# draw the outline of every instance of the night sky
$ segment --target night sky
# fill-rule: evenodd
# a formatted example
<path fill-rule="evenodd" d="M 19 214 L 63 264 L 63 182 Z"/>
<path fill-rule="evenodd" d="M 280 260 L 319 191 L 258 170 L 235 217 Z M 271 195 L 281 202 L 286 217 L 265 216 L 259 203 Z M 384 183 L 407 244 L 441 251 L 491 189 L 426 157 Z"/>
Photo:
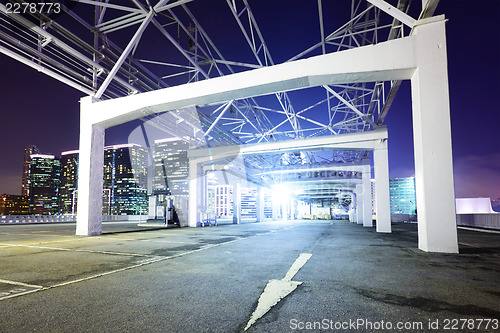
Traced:
<path fill-rule="evenodd" d="M 497 23 L 500 15 L 500 0 L 441 0 L 435 14 L 445 14 L 448 19 L 447 29 L 451 115 L 456 197 L 481 197 L 500 198 L 500 110 L 498 103 L 500 88 L 500 30 Z M 63 151 L 78 149 L 79 121 L 79 100 L 83 94 L 0 53 L 0 193 L 20 194 L 24 146 L 34 144 L 44 153 L 58 155 Z M 404 82 L 385 122 L 389 130 L 389 152 L 390 178 L 414 176 L 411 113 L 410 82 Z M 136 125 L 123 125 L 118 128 L 107 130 L 107 144 L 126 143 L 129 132 Z M 249 2 L 259 23 L 272 22 L 275 11 L 260 9 L 258 0 Z M 293 36 L 307 39 L 308 34 L 299 33 Z M 282 47 L 288 47 L 284 40 Z M 313 7 L 316 12 L 316 0 Z"/>

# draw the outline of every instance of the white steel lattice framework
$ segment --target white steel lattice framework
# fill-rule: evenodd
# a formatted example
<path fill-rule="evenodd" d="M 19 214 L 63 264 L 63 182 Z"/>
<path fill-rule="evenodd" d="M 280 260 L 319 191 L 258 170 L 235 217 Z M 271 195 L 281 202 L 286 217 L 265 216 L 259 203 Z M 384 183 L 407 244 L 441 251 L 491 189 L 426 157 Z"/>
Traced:
<path fill-rule="evenodd" d="M 78 234 L 100 234 L 100 214 L 94 205 L 102 194 L 101 159 L 105 128 L 135 119 L 154 120 L 156 114 L 186 107 L 195 107 L 199 123 L 191 125 L 192 135 L 187 139 L 193 148 L 209 145 L 259 143 L 370 131 L 382 126 L 401 81 L 412 79 L 417 195 L 419 214 L 419 247 L 425 251 L 457 252 L 446 65 L 446 46 L 443 17 L 432 17 L 439 0 L 425 0 L 410 9 L 411 1 L 353 0 L 347 11 L 346 23 L 334 19 L 332 7 L 341 7 L 338 3 L 325 1 L 307 2 L 316 12 L 316 17 L 304 26 L 315 26 L 319 35 L 308 42 L 310 46 L 291 54 L 281 53 L 280 37 L 267 44 L 265 38 L 275 26 L 258 24 L 259 17 L 250 4 L 265 10 L 265 5 L 246 0 L 206 1 L 194 0 L 124 1 L 104 0 L 54 1 L 61 12 L 12 13 L 4 0 L 0 6 L 0 51 L 91 96 L 82 100 Z M 329 148 L 328 153 L 306 152 L 304 164 L 359 163 L 370 155 L 372 150 Z M 245 162 L 250 169 L 263 170 L 275 168 L 281 161 L 281 153 L 246 158 Z M 224 30 L 214 28 L 213 19 L 224 22 Z M 230 41 L 221 46 L 216 40 L 229 35 Z M 280 49 L 279 62 L 272 57 Z M 7 1 L 23 4 L 27 1 Z"/>

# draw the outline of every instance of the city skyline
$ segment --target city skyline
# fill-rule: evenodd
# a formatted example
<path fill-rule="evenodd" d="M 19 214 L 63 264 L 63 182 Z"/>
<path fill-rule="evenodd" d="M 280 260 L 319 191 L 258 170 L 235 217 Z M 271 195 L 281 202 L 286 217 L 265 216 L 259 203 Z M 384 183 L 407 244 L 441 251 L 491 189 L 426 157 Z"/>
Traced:
<path fill-rule="evenodd" d="M 42 153 L 35 145 L 26 146 L 23 166 L 22 195 L 2 193 L 3 203 L 19 207 L 13 208 L 17 213 L 9 213 L 6 215 L 54 215 L 75 214 L 77 209 L 79 150 L 63 151 L 58 155 Z M 140 215 L 148 212 L 148 169 L 148 150 L 136 144 L 125 144 L 123 145 L 113 145 L 104 147 L 103 194 L 103 215 Z M 27 210 L 21 207 L 24 200 L 28 206 Z"/>
<path fill-rule="evenodd" d="M 169 197 L 176 196 L 178 204 L 182 204 L 181 196 L 187 195 L 187 159 L 186 152 L 178 149 L 185 143 L 177 138 L 154 140 L 152 156 L 153 160 L 150 166 L 146 168 L 148 151 L 138 144 L 127 144 L 106 146 L 103 189 L 106 193 L 103 202 L 103 215 L 134 215 L 147 213 L 145 193 L 151 196 L 165 195 Z M 5 204 L 8 200 L 10 206 L 21 204 L 25 201 L 29 211 L 36 215 L 52 214 L 75 214 L 77 186 L 78 150 L 61 152 L 59 156 L 41 153 L 35 145 L 29 145 L 25 151 L 35 151 L 24 158 L 29 158 L 31 167 L 28 173 L 23 173 L 23 188 L 27 194 L 23 195 L 1 194 Z M 391 214 L 416 214 L 415 177 L 405 177 L 403 178 L 390 178 Z M 208 189 L 208 211 L 213 211 L 217 217 L 232 215 L 233 186 L 218 182 L 216 173 L 210 173 Z M 57 197 L 37 199 L 50 203 L 49 211 L 36 211 L 37 204 L 29 194 L 33 189 L 40 191 L 33 177 L 45 178 L 39 170 L 47 167 L 37 161 L 41 161 L 46 164 L 49 160 L 57 163 L 58 187 L 51 189 Z M 257 188 L 243 187 L 241 195 L 246 206 L 242 204 L 242 216 L 255 216 L 255 207 L 249 204 L 257 199 Z M 375 215 L 374 179 L 372 179 L 372 210 Z M 497 200 L 493 199 L 490 204 L 496 212 L 500 207 Z M 53 179 L 44 179 L 43 183 L 55 181 Z M 265 193 L 270 197 L 272 191 L 268 189 Z M 25 182 L 32 185 L 25 189 Z M 18 216 L 29 213 L 13 213 Z M 166 197 L 160 197 L 160 202 L 164 201 Z M 19 205 L 16 211 L 24 209 Z M 264 201 L 271 202 L 271 197 Z M 50 170 L 46 176 L 54 172 Z M 173 146 L 166 145 L 175 142 Z M 115 183 L 124 183 L 116 186 Z M 134 170 L 140 170 L 137 174 Z M 141 188 L 142 193 L 137 192 Z"/>
<path fill-rule="evenodd" d="M 445 14 L 449 20 L 447 24 L 450 97 L 456 197 L 488 197 L 495 199 L 500 197 L 500 149 L 495 128 L 498 117 L 495 94 L 500 88 L 494 78 L 500 73 L 499 66 L 496 60 L 499 56 L 499 50 L 491 41 L 486 31 L 499 31 L 495 24 L 495 15 L 500 8 L 500 3 L 493 1 L 478 1 L 476 6 L 468 8 L 466 1 L 448 1 L 442 0 L 435 14 Z M 44 152 L 49 153 L 78 149 L 79 117 L 79 100 L 83 94 L 8 57 L 0 54 L 0 111 L 2 119 L 0 130 L 2 134 L 0 150 L 2 157 L 0 164 L 0 193 L 21 194 L 23 148 L 31 143 L 37 146 Z M 386 121 L 389 131 L 390 178 L 414 176 L 411 123 L 411 101 L 409 83 L 404 81 Z M 129 132 L 138 125 L 133 122 L 107 130 L 107 145 L 126 143 Z M 252 6 L 254 13 L 265 21 L 272 17 L 263 11 L 262 4 L 257 1 Z"/>

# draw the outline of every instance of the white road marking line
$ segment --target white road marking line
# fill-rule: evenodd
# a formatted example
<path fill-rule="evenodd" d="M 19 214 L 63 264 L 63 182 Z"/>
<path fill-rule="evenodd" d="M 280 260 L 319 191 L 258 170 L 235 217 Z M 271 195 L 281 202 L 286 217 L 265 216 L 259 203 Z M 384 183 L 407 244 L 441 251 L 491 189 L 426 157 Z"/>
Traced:
<path fill-rule="evenodd" d="M 218 244 L 207 244 L 200 247 L 201 248 L 208 248 L 216 246 Z"/>
<path fill-rule="evenodd" d="M 64 242 L 79 241 L 84 239 L 80 239 L 78 238 L 76 239 L 67 239 L 61 240 L 47 241 L 39 242 L 28 244 L 23 244 L 26 245 L 33 245 L 33 246 L 41 244 L 45 244 L 58 243 Z"/>
<path fill-rule="evenodd" d="M 42 287 L 43 288 L 27 287 L 21 287 L 9 291 L 7 292 L 0 292 L 0 301 L 10 298 L 11 298 L 36 292 L 45 289 Z"/>
<path fill-rule="evenodd" d="M 95 240 L 99 240 L 102 238 L 98 237 L 86 238 L 77 237 L 73 237 L 71 238 L 59 240 L 50 240 L 32 243 L 24 244 L 21 245 L 28 246 L 36 246 L 42 244 L 60 243 L 65 242 L 80 242 L 85 240 L 88 241 Z M 110 238 L 118 240 L 122 240 L 126 241 L 133 240 L 137 240 L 135 239 L 120 238 L 108 237 Z M 20 244 L 10 243 L 2 243 L 4 244 L 0 246 L 16 246 Z"/>
<path fill-rule="evenodd" d="M 160 240 L 154 240 L 153 240 L 144 239 L 139 241 L 142 241 L 154 243 L 164 243 L 181 244 L 196 244 L 196 242 L 182 242 L 178 241 Z"/>
<path fill-rule="evenodd" d="M 257 306 L 246 326 L 245 331 L 259 319 L 267 313 L 270 309 L 296 289 L 298 285 L 302 284 L 302 282 L 296 281 L 291 281 L 291 280 L 310 258 L 313 254 L 302 253 L 294 262 L 285 276 L 282 280 L 270 280 L 259 298 Z"/>
<path fill-rule="evenodd" d="M 3 245 L 11 246 L 16 247 L 23 247 L 32 248 L 43 249 L 60 251 L 79 252 L 91 253 L 106 254 L 114 255 L 133 256 L 141 256 L 146 257 L 150 255 L 131 253 L 120 252 L 104 251 L 99 251 L 80 249 L 65 248 L 61 248 L 42 246 L 29 245 L 13 244 L 0 244 L 0 246 Z"/>
<path fill-rule="evenodd" d="M 284 280 L 288 281 L 292 281 L 291 280 L 304 265 L 307 261 L 311 258 L 312 254 L 304 253 L 302 253 L 295 261 L 290 268 L 285 277 Z"/>
<path fill-rule="evenodd" d="M 0 283 L 8 284 L 13 285 L 19 286 L 17 288 L 2 292 L 0 292 L 0 301 L 5 299 L 10 298 L 17 296 L 23 295 L 37 291 L 42 290 L 43 286 L 27 284 L 22 282 L 8 280 L 0 279 Z"/>
<path fill-rule="evenodd" d="M 43 286 L 33 285 L 20 282 L 7 280 L 1 279 L 0 278 L 0 283 L 2 283 L 16 285 L 28 287 L 41 288 L 43 288 Z"/>
<path fill-rule="evenodd" d="M 160 261 L 165 259 L 165 257 L 161 256 L 154 256 L 156 257 L 152 257 L 139 260 L 134 262 L 136 264 L 147 264 Z"/>
<path fill-rule="evenodd" d="M 64 235 L 51 234 L 41 233 L 35 233 L 37 234 L 29 233 L 18 233 L 13 232 L 9 233 L 0 233 L 0 235 L 6 235 L 25 236 L 29 236 L 34 237 L 32 236 L 50 237 L 70 237 L 72 236 Z"/>

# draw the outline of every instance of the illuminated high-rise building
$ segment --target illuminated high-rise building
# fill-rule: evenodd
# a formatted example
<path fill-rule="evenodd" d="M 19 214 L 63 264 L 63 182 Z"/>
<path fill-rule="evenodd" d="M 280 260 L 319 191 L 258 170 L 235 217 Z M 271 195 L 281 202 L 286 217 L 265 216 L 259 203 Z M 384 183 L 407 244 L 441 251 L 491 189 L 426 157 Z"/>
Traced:
<path fill-rule="evenodd" d="M 215 199 L 215 205 L 214 209 L 216 216 L 221 217 L 228 217 L 233 216 L 233 185 L 217 185 L 213 187 Z"/>
<path fill-rule="evenodd" d="M 257 189 L 250 187 L 241 187 L 241 214 L 242 218 L 251 218 L 256 217 L 257 213 Z"/>
<path fill-rule="evenodd" d="M 21 194 L 26 197 L 29 197 L 30 184 L 31 174 L 31 155 L 34 154 L 38 154 L 40 153 L 37 147 L 33 145 L 29 145 L 24 148 L 23 172 L 22 181 L 22 189 Z"/>
<path fill-rule="evenodd" d="M 153 210 L 156 217 L 162 216 L 161 210 L 167 207 L 171 213 L 175 213 L 172 218 L 174 222 L 187 223 L 188 197 L 189 190 L 188 187 L 189 165 L 187 154 L 189 147 L 188 143 L 176 137 L 157 140 L 154 142 L 153 157 L 152 198 L 155 202 L 150 208 L 152 216 Z"/>
<path fill-rule="evenodd" d="M 154 141 L 153 164 L 153 194 L 180 195 L 188 195 L 188 171 L 189 166 L 187 154 L 189 147 L 188 143 L 177 138 L 168 138 Z"/>
<path fill-rule="evenodd" d="M 396 214 L 416 214 L 416 203 L 415 180 L 413 176 L 408 178 L 393 178 L 389 180 L 390 196 L 391 213 Z"/>
<path fill-rule="evenodd" d="M 0 215 L 30 215 L 30 208 L 27 196 L 18 195 L 2 194 L 0 197 Z"/>
<path fill-rule="evenodd" d="M 75 193 L 73 193 L 77 190 L 78 168 L 78 157 L 79 159 L 78 151 L 68 151 L 63 153 L 62 151 L 60 161 L 61 166 L 60 185 L 60 214 L 74 214 L 74 203 Z"/>
<path fill-rule="evenodd" d="M 147 197 L 147 168 L 148 154 L 146 149 L 136 144 L 126 144 L 105 147 L 104 156 L 104 181 L 103 186 L 104 190 L 109 190 L 109 200 L 110 208 L 109 210 L 111 215 L 138 215 L 147 213 L 148 206 Z"/>
<path fill-rule="evenodd" d="M 37 154 L 33 154 L 29 157 L 31 158 L 30 167 L 30 179 L 29 198 L 31 213 L 35 215 L 53 215 L 59 213 L 59 195 L 60 173 L 60 161 L 52 155 Z"/>
<path fill-rule="evenodd" d="M 208 184 L 208 190 L 209 194 L 207 203 L 209 211 L 215 213 L 216 216 L 221 217 L 228 217 L 233 216 L 233 185 L 224 185 Z M 250 187 L 241 187 L 241 214 L 242 218 L 255 218 L 257 215 L 257 189 Z M 270 197 L 268 197 L 269 200 L 265 201 L 265 212 L 272 216 L 272 201 Z"/>

